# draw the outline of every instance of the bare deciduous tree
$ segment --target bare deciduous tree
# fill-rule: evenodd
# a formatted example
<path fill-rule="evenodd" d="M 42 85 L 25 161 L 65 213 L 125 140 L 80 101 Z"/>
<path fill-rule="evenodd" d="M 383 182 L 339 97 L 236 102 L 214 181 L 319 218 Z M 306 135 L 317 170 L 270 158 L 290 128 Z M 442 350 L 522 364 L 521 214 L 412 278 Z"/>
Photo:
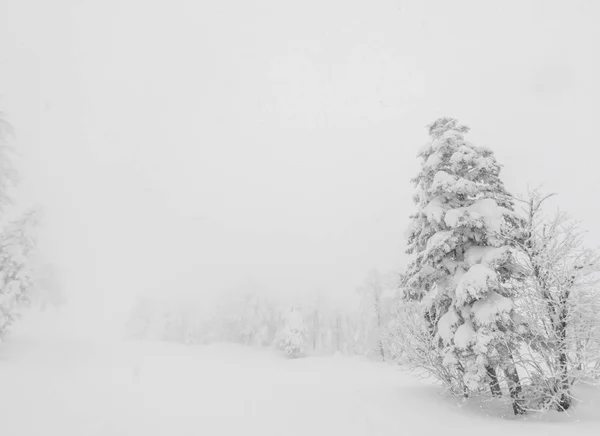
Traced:
<path fill-rule="evenodd" d="M 598 251 L 584 247 L 584 233 L 576 222 L 572 220 L 562 211 L 546 216 L 543 211 L 543 205 L 552 195 L 544 195 L 537 191 L 532 191 L 524 202 L 526 214 L 523 227 L 524 237 L 515 242 L 519 255 L 517 261 L 522 272 L 518 304 L 518 311 L 525 319 L 527 328 L 522 334 L 528 353 L 521 353 L 519 366 L 529 372 L 531 383 L 540 385 L 535 390 L 543 399 L 540 404 L 545 407 L 553 406 L 560 411 L 568 410 L 572 403 L 571 385 L 584 378 L 597 377 L 599 354 L 598 334 L 600 327 L 598 312 L 592 309 L 600 307 L 600 294 L 597 290 L 600 277 L 600 256 Z"/>

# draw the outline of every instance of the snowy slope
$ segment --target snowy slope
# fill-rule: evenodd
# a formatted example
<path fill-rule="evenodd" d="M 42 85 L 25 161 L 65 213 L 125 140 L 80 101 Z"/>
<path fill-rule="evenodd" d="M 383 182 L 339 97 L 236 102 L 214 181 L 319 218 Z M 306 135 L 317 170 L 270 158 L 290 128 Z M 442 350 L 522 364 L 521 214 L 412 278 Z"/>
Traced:
<path fill-rule="evenodd" d="M 430 434 L 493 435 L 600 435 L 600 400 L 594 390 L 580 391 L 588 399 L 569 417 L 553 413 L 541 419 L 532 416 L 519 420 L 501 418 L 496 408 L 457 407 L 454 400 L 440 396 L 437 388 L 417 380 L 395 367 L 356 358 L 324 357 L 288 360 L 269 350 L 254 350 L 231 345 L 196 347 L 154 343 L 111 342 L 104 340 L 84 341 L 81 335 L 65 336 L 63 329 L 31 327 L 26 323 L 5 343 L 0 345 L 0 405 L 3 434 L 14 436 L 54 435 L 69 436 L 105 435 L 240 435 L 426 435 Z"/>

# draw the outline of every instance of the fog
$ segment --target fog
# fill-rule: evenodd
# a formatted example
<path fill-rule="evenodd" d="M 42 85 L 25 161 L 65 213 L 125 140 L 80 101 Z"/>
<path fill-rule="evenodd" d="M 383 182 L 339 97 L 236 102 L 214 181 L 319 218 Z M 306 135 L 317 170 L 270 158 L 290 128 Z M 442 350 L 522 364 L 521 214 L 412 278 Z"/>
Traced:
<path fill-rule="evenodd" d="M 229 288 L 248 283 L 283 294 L 323 293 L 341 298 L 354 291 L 371 268 L 400 269 L 404 262 L 404 232 L 413 208 L 411 179 L 418 171 L 417 149 L 427 141 L 425 126 L 440 115 L 453 116 L 472 128 L 468 140 L 492 148 L 504 167 L 503 177 L 511 192 L 525 192 L 529 184 L 560 193 L 555 203 L 583 222 L 590 246 L 600 243 L 600 212 L 594 194 L 598 185 L 596 125 L 599 113 L 600 33 L 597 24 L 600 3 L 592 1 L 332 1 L 241 1 L 55 0 L 1 0 L 0 5 L 0 107 L 17 132 L 23 199 L 45 205 L 43 245 L 46 255 L 61 268 L 70 302 L 105 317 L 126 313 L 137 292 L 150 292 L 174 298 L 209 299 Z"/>

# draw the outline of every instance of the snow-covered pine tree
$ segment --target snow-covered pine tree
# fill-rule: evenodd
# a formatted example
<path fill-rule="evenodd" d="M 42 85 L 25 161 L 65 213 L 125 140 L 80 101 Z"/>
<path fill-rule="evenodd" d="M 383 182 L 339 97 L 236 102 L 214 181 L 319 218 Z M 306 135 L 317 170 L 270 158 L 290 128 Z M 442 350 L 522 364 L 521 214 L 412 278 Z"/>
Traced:
<path fill-rule="evenodd" d="M 501 168 L 490 149 L 473 145 L 463 138 L 469 129 L 452 118 L 440 118 L 428 126 L 431 140 L 418 154 L 422 160 L 421 171 L 413 181 L 417 189 L 414 199 L 417 206 L 408 235 L 407 253 L 412 255 L 412 260 L 406 272 L 403 285 L 406 299 L 420 302 L 431 335 L 435 337 L 432 353 L 441 369 L 451 375 L 446 381 L 454 392 L 465 395 L 490 389 L 495 396 L 502 395 L 497 373 L 498 368 L 503 370 L 507 379 L 515 413 L 523 413 L 520 398 L 520 383 L 511 355 L 513 339 L 511 333 L 515 326 L 512 296 L 505 279 L 511 274 L 511 250 L 503 235 L 512 229 L 517 222 L 511 197 L 499 177 Z"/>

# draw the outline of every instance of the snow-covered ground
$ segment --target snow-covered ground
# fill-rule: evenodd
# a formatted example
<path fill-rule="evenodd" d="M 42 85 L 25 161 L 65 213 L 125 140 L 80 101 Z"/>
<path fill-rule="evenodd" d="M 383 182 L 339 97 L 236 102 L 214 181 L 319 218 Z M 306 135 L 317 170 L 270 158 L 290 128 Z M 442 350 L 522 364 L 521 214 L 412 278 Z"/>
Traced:
<path fill-rule="evenodd" d="M 464 435 L 600 435 L 600 397 L 595 389 L 580 390 L 579 395 L 586 400 L 569 416 L 552 413 L 541 419 L 532 415 L 522 420 L 500 415 L 508 410 L 492 406 L 457 406 L 455 401 L 441 395 L 435 386 L 416 380 L 399 368 L 358 358 L 322 357 L 289 360 L 269 350 L 255 350 L 233 345 L 192 346 L 89 339 L 80 331 L 58 327 L 48 316 L 34 323 L 24 320 L 5 344 L 0 344 L 0 408 L 3 434 L 14 436 L 59 435 L 63 436 L 122 435 L 126 436 L 185 435 L 397 435 L 459 434 Z"/>

